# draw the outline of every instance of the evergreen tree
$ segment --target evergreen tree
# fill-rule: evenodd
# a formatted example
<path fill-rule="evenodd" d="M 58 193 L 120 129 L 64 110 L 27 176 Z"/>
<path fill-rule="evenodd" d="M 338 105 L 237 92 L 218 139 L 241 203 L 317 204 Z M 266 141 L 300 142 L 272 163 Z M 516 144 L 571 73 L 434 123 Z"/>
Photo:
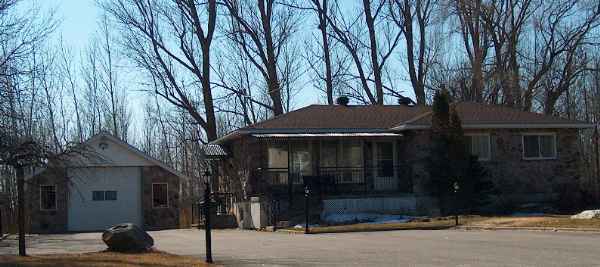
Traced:
<path fill-rule="evenodd" d="M 434 97 L 432 120 L 431 149 L 427 164 L 430 178 L 427 184 L 428 193 L 439 198 L 441 211 L 446 214 L 453 212 L 459 209 L 464 212 L 476 212 L 487 203 L 489 196 L 493 191 L 493 185 L 487 178 L 487 172 L 475 157 L 471 156 L 470 152 L 466 150 L 465 138 L 460 118 L 454 107 L 450 105 L 450 98 L 447 91 L 441 89 Z M 458 193 L 453 192 L 455 182 L 459 187 Z"/>

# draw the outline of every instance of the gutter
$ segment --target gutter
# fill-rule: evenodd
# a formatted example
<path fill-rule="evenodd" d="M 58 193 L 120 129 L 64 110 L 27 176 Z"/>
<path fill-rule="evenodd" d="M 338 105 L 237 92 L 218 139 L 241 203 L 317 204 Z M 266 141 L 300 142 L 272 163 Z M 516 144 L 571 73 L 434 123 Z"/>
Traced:
<path fill-rule="evenodd" d="M 463 124 L 462 127 L 464 129 L 587 129 L 595 127 L 593 124 L 581 123 L 562 123 L 540 124 L 500 124 L 491 123 L 487 124 Z M 432 127 L 429 125 L 416 125 L 404 124 L 390 129 L 395 131 L 412 130 L 418 130 L 429 129 Z"/>

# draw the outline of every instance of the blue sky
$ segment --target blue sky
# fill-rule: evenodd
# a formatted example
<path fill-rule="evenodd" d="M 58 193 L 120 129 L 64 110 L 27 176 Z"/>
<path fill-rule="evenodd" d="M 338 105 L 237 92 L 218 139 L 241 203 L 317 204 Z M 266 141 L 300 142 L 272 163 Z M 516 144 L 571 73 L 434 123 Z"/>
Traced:
<path fill-rule="evenodd" d="M 56 16 L 62 20 L 55 34 L 58 36 L 62 34 L 64 41 L 78 53 L 80 49 L 84 49 L 86 46 L 90 37 L 95 31 L 97 27 L 97 20 L 101 10 L 96 6 L 96 2 L 93 0 L 37 0 L 42 7 L 42 9 L 48 10 L 53 8 L 56 9 Z"/>

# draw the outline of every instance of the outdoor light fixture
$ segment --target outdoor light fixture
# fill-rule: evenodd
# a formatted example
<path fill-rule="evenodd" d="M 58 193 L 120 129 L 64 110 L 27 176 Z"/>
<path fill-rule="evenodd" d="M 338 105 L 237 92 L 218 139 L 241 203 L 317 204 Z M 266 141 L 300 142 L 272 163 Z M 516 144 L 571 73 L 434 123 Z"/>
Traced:
<path fill-rule="evenodd" d="M 307 183 L 304 188 L 305 204 L 305 234 L 308 234 L 309 232 L 309 205 L 310 189 Z"/>
<path fill-rule="evenodd" d="M 458 181 L 455 181 L 453 184 L 454 193 L 455 197 L 455 203 L 456 207 L 455 214 L 455 225 L 458 226 L 458 192 L 460 188 Z"/>
<path fill-rule="evenodd" d="M 210 178 L 212 174 L 209 168 L 207 167 L 204 173 L 205 180 L 204 181 L 205 185 L 204 198 L 204 203 L 205 228 L 205 232 L 206 262 L 211 264 L 213 261 L 212 257 L 211 232 L 211 195 L 210 182 Z"/>
<path fill-rule="evenodd" d="M 104 142 L 100 142 L 98 146 L 99 146 L 100 149 L 104 150 L 108 148 L 108 143 Z"/>

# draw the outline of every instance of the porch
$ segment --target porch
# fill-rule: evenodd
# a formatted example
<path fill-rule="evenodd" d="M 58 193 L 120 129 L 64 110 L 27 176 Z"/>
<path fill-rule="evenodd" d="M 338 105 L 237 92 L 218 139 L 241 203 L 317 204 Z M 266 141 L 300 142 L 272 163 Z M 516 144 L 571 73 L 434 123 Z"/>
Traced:
<path fill-rule="evenodd" d="M 325 197 L 333 196 L 380 195 L 394 195 L 413 192 L 413 184 L 410 166 L 400 161 L 399 148 L 400 136 L 394 137 L 387 136 L 376 138 L 372 137 L 368 138 L 353 137 L 339 138 L 282 138 L 261 140 L 266 155 L 264 164 L 264 168 L 257 169 L 254 175 L 258 182 L 260 192 L 276 195 L 292 195 L 304 192 L 304 186 L 308 185 L 313 193 Z"/>

